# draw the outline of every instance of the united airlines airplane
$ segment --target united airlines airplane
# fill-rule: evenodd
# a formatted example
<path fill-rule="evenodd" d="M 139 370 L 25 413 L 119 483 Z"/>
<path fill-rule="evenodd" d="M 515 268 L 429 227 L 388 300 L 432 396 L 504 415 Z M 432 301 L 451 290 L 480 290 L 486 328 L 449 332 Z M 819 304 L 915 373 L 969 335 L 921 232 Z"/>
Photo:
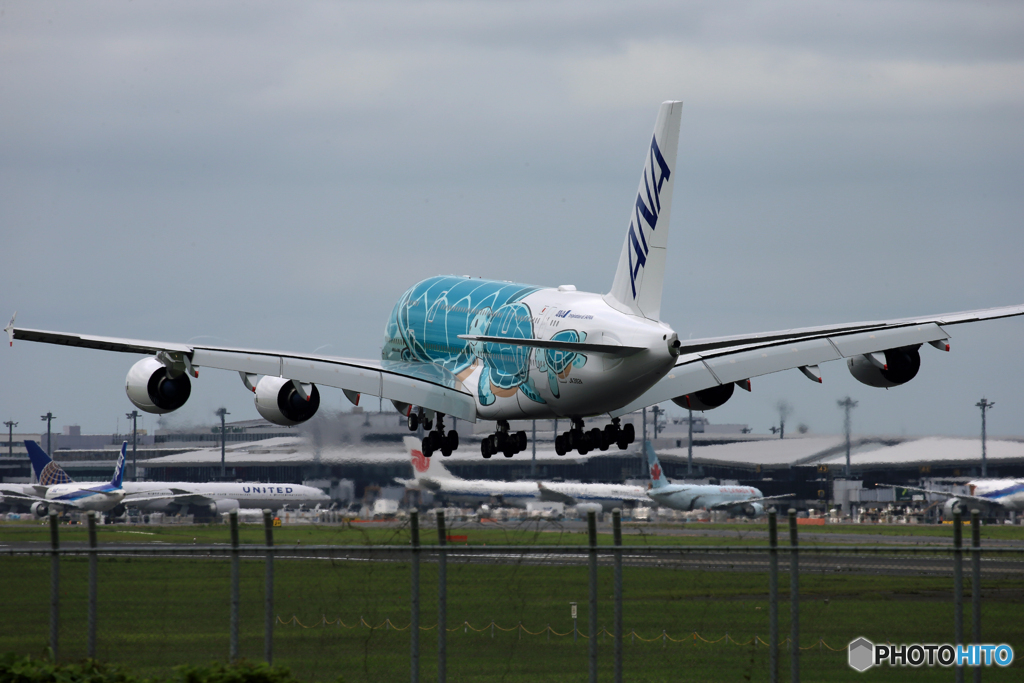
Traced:
<path fill-rule="evenodd" d="M 683 341 L 660 316 L 682 103 L 666 101 L 659 110 L 610 290 L 603 294 L 577 291 L 572 284 L 548 287 L 454 276 L 435 276 L 412 286 L 397 302 L 386 324 L 381 359 L 363 360 L 312 354 L 127 339 L 18 328 L 12 319 L 6 330 L 12 344 L 15 339 L 146 355 L 129 369 L 125 385 L 130 402 L 147 413 L 167 413 L 185 405 L 200 367 L 236 371 L 255 396 L 256 411 L 273 423 L 290 426 L 310 419 L 321 405 L 318 385 L 337 387 L 356 405 L 363 394 L 390 399 L 407 418 L 411 430 L 424 426 L 423 454 L 449 454 L 460 446 L 457 431 L 445 429 L 445 418 L 494 421 L 496 430 L 480 443 L 483 458 L 500 453 L 509 458 L 526 447 L 526 432 L 510 432 L 510 419 L 569 419 L 572 428 L 556 437 L 556 452 L 625 449 L 635 436 L 630 425 L 620 425 L 620 415 L 669 400 L 698 411 L 714 408 L 728 401 L 737 387 L 750 391 L 752 377 L 796 368 L 814 382 L 821 382 L 820 363 L 843 359 L 855 379 L 874 387 L 894 387 L 910 381 L 918 373 L 923 344 L 949 351 L 949 326 L 1024 314 L 1024 305 L 913 318 L 844 324 Z M 607 416 L 607 426 L 584 431 L 584 417 Z"/>
<path fill-rule="evenodd" d="M 117 500 L 103 507 L 102 512 L 111 509 L 119 503 L 146 512 L 162 512 L 185 515 L 191 510 L 217 514 L 243 508 L 255 508 L 276 510 L 286 506 L 297 508 L 303 505 L 330 505 L 331 498 L 320 489 L 309 486 L 285 483 L 231 482 L 198 483 L 188 482 L 122 482 L 118 478 Z M 56 493 L 62 491 L 56 486 L 94 487 L 90 484 L 75 484 L 69 475 L 33 441 L 25 441 L 37 480 L 42 487 L 48 487 Z M 46 516 L 48 503 L 39 502 L 30 509 L 38 516 Z M 126 441 L 122 447 L 122 458 L 126 447 Z M 48 489 L 45 497 L 52 498 Z"/>

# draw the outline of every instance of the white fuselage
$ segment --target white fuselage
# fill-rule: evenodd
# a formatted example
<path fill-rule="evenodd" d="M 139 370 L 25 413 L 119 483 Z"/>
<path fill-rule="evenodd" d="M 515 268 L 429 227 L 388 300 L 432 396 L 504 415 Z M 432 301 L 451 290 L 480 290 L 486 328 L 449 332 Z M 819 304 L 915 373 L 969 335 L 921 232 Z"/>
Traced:
<path fill-rule="evenodd" d="M 735 503 L 740 506 L 746 500 L 762 497 L 762 493 L 754 487 L 735 485 L 704 485 L 670 484 L 666 486 L 647 490 L 647 495 L 655 502 L 666 507 L 679 510 L 688 511 L 719 506 L 724 503 Z"/>
<path fill-rule="evenodd" d="M 51 486 L 46 490 L 45 499 L 66 507 L 78 509 L 105 512 L 117 506 L 125 496 L 125 490 L 114 487 L 108 483 L 96 482 L 94 483 L 82 483 L 60 484 Z"/>
<path fill-rule="evenodd" d="M 408 290 L 395 306 L 386 329 L 383 362 L 430 363 L 476 397 L 478 419 L 501 420 L 592 416 L 608 412 L 631 402 L 663 377 L 675 364 L 672 344 L 676 335 L 666 324 L 620 311 L 599 294 L 453 276 L 441 276 L 422 281 Z M 629 355 L 545 349 L 515 344 L 466 340 L 461 335 L 634 347 L 642 349 Z"/>
<path fill-rule="evenodd" d="M 601 505 L 604 510 L 608 511 L 647 500 L 645 488 L 641 486 L 622 484 L 559 482 L 550 483 L 545 482 L 544 487 L 563 495 L 570 496 L 579 504 L 588 503 Z"/>
<path fill-rule="evenodd" d="M 968 482 L 968 489 L 971 495 L 990 500 L 994 503 L 1008 510 L 1024 510 L 1024 479 L 983 479 Z M 970 507 L 970 502 L 965 506 Z"/>
<path fill-rule="evenodd" d="M 286 505 L 293 508 L 301 506 L 330 505 L 331 498 L 319 488 L 295 484 L 239 483 L 145 482 L 125 482 L 124 487 L 127 494 L 145 495 L 151 497 L 166 493 L 169 497 L 155 499 L 133 504 L 129 498 L 125 504 L 147 512 L 163 512 L 176 511 L 187 505 L 207 506 L 214 501 L 237 501 L 241 508 L 259 508 L 276 510 Z M 181 496 L 184 491 L 191 495 Z"/>

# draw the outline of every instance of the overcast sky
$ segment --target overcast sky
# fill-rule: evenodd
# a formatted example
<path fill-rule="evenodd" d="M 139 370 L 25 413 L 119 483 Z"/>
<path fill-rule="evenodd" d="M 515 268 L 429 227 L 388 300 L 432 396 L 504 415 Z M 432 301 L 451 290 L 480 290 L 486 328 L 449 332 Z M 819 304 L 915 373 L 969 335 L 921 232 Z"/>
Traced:
<path fill-rule="evenodd" d="M 136 2 L 0 2 L 0 314 L 25 327 L 158 340 L 202 342 L 378 358 L 387 314 L 404 289 L 428 275 L 456 273 L 605 292 L 610 286 L 659 102 L 681 98 L 683 109 L 663 315 L 683 339 L 1024 303 L 1024 4 L 1017 2 L 323 2 Z M 792 427 L 804 422 L 815 434 L 842 431 L 838 398 L 853 396 L 855 433 L 978 435 L 982 395 L 996 402 L 988 423 L 993 435 L 1024 435 L 1024 319 L 952 327 L 952 354 L 924 347 L 919 378 L 889 391 L 859 385 L 840 362 L 823 365 L 824 385 L 815 386 L 796 370 L 761 378 L 707 418 L 769 430 L 780 398 L 793 405 Z M 132 408 L 122 386 L 133 356 L 21 342 L 0 351 L 0 416 L 32 432 L 47 411 L 87 432 L 113 432 Z M 171 424 L 209 423 L 222 404 L 239 420 L 258 416 L 236 373 L 205 370 Z M 326 390 L 323 405 L 336 410 L 348 405 L 340 391 Z"/>

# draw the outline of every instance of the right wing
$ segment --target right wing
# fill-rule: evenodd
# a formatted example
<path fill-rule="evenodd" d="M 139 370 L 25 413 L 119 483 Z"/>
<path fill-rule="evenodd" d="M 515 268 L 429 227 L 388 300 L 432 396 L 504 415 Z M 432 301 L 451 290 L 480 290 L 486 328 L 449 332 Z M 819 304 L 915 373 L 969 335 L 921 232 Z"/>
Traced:
<path fill-rule="evenodd" d="M 13 344 L 13 339 L 102 350 L 149 355 L 164 355 L 170 362 L 179 363 L 193 375 L 198 376 L 194 368 L 204 367 L 236 371 L 243 374 L 267 375 L 338 388 L 354 394 L 366 394 L 425 408 L 471 422 L 476 422 L 476 402 L 473 396 L 453 374 L 436 365 L 422 363 L 353 359 L 320 355 L 207 346 L 75 334 L 10 327 L 5 328 Z"/>
<path fill-rule="evenodd" d="M 1002 503 L 997 500 L 965 494 L 961 494 L 944 491 L 940 491 L 908 486 L 900 486 L 900 488 L 921 493 L 938 495 L 950 498 L 956 498 L 960 500 L 974 502 L 982 505 L 993 506 L 999 508 L 1004 507 Z"/>
<path fill-rule="evenodd" d="M 942 326 L 1024 315 L 1024 305 L 945 314 L 931 317 L 855 323 L 687 341 L 681 341 L 677 363 L 670 372 L 638 399 L 610 413 L 613 418 L 659 403 L 709 388 L 734 382 L 749 389 L 745 382 L 753 377 L 799 368 L 820 383 L 816 370 L 819 363 L 864 355 L 877 354 L 886 350 L 928 343 L 947 351 L 950 335 Z"/>

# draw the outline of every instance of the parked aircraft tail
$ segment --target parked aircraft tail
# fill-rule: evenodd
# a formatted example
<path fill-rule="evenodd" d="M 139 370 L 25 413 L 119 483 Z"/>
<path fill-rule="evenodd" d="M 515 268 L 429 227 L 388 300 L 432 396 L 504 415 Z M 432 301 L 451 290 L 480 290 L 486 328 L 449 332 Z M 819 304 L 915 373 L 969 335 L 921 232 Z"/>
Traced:
<path fill-rule="evenodd" d="M 110 484 L 113 488 L 122 488 L 123 476 L 125 466 L 127 441 L 124 440 Z"/>
<path fill-rule="evenodd" d="M 39 485 L 45 486 L 69 483 L 73 483 L 72 478 L 40 448 L 36 441 L 26 440 L 25 444 L 32 466 L 33 472 Z"/>
<path fill-rule="evenodd" d="M 404 442 L 411 459 L 413 470 L 414 480 L 418 482 L 423 479 L 432 479 L 455 478 L 440 461 L 440 458 L 430 457 L 425 457 L 422 451 L 422 446 L 419 439 L 412 437 L 405 437 Z"/>
<path fill-rule="evenodd" d="M 676 163 L 682 102 L 668 101 L 661 105 L 655 127 L 654 134 L 647 153 L 638 190 L 611 290 L 605 298 L 611 306 L 621 311 L 659 321 L 662 296 L 669 222 Z"/>
<path fill-rule="evenodd" d="M 656 489 L 667 486 L 668 482 L 662 470 L 656 453 L 650 441 L 644 441 L 644 448 L 647 458 L 651 483 L 651 488 Z"/>

